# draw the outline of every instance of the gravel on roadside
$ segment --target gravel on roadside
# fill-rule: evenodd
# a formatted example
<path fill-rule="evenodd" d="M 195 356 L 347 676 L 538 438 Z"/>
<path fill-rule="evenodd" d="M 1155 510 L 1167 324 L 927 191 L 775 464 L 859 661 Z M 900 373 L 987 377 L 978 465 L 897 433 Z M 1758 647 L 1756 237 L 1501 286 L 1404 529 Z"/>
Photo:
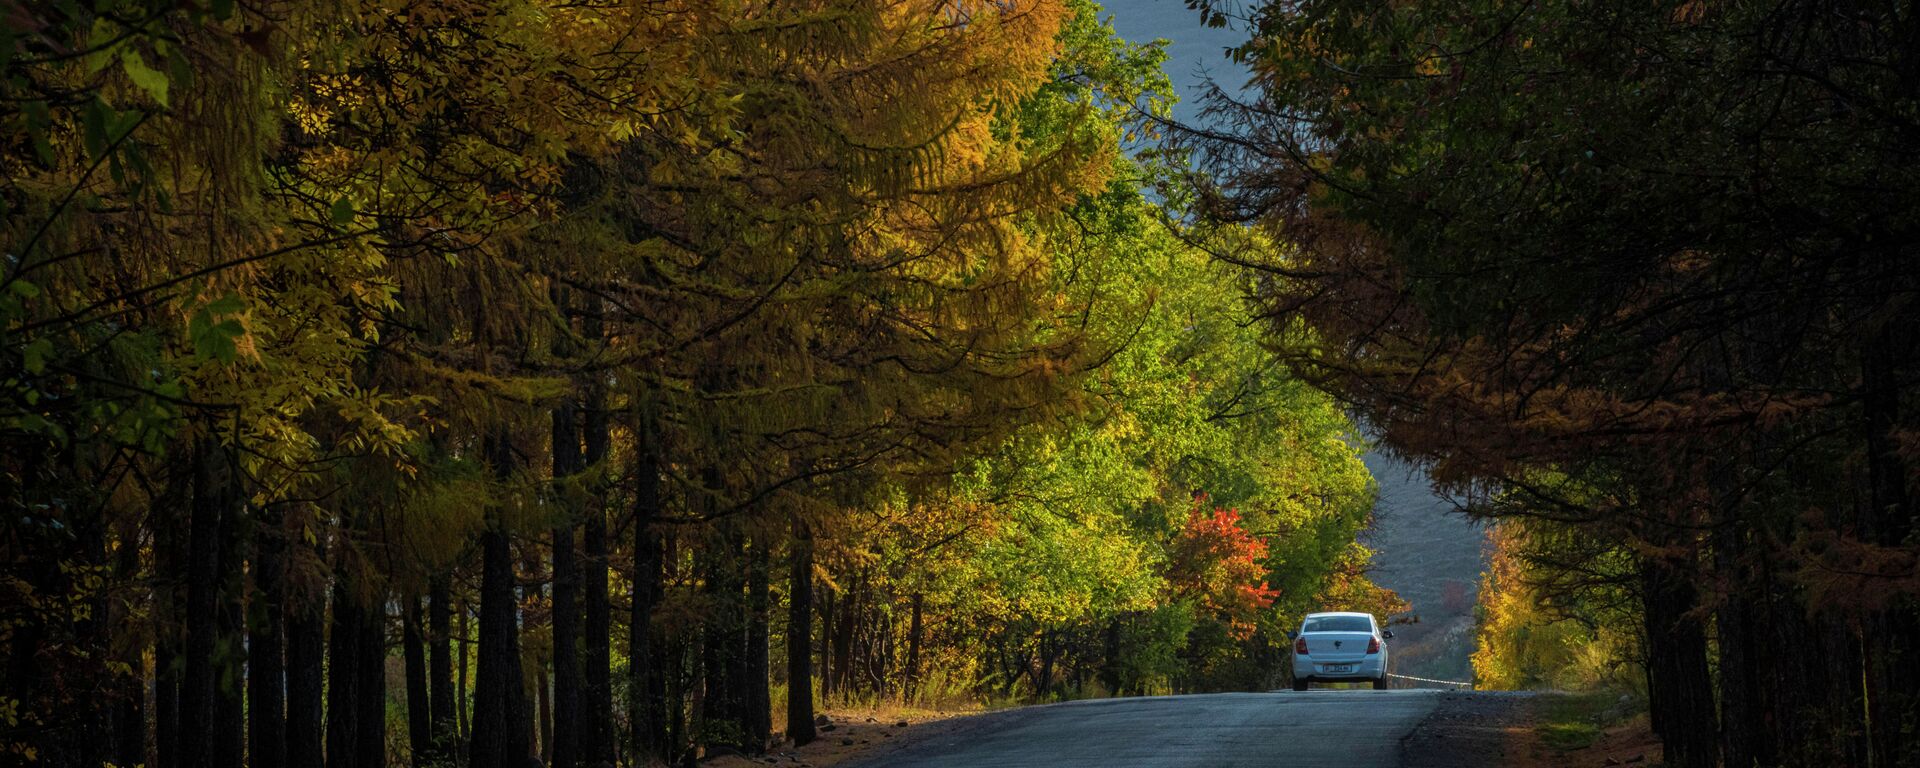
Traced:
<path fill-rule="evenodd" d="M 1538 694 L 1530 692 L 1453 691 L 1441 694 L 1441 701 L 1426 718 L 1400 741 L 1400 764 L 1405 768 L 1477 768 L 1502 765 L 1521 750 L 1533 719 L 1532 709 Z"/>

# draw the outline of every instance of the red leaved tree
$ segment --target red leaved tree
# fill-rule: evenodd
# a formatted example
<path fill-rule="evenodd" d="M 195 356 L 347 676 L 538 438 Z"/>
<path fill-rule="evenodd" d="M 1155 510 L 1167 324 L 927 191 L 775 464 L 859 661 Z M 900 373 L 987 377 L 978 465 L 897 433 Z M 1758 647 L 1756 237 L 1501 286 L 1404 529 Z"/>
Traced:
<path fill-rule="evenodd" d="M 1171 546 L 1169 584 L 1178 599 L 1195 599 L 1202 609 L 1217 615 L 1237 638 L 1249 637 L 1254 630 L 1258 611 L 1270 607 L 1279 593 L 1265 582 L 1266 570 L 1263 563 L 1269 544 L 1243 529 L 1238 510 L 1217 508 L 1209 515 L 1197 503 Z"/>

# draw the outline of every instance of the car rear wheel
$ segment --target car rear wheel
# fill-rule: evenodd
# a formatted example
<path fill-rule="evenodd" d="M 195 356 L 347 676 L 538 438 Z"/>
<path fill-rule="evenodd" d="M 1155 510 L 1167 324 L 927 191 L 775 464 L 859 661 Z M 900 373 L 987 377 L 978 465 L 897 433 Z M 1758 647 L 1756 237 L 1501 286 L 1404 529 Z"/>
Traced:
<path fill-rule="evenodd" d="M 1376 690 L 1383 690 L 1387 688 L 1387 679 L 1383 676 L 1372 680 L 1372 687 Z"/>
<path fill-rule="evenodd" d="M 1310 681 L 1304 678 L 1296 678 L 1293 683 L 1293 690 L 1297 692 L 1303 692 L 1309 689 Z"/>

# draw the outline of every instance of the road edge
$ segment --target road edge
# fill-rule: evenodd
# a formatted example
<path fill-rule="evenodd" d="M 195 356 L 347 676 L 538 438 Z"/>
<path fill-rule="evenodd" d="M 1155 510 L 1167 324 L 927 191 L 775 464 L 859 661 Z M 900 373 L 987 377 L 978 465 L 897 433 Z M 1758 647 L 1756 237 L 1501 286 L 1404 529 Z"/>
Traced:
<path fill-rule="evenodd" d="M 1539 694 L 1531 692 L 1447 691 L 1441 693 L 1435 708 L 1400 741 L 1399 764 L 1405 768 L 1472 768 L 1505 765 L 1524 751 L 1524 739 L 1529 732 Z"/>

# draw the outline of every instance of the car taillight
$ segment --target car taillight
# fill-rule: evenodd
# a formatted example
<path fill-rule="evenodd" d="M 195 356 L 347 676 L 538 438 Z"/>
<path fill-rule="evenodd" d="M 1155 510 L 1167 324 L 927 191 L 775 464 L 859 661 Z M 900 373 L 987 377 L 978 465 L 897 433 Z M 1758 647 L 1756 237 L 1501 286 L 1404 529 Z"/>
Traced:
<path fill-rule="evenodd" d="M 1377 654 L 1380 650 L 1380 645 L 1378 637 L 1370 637 L 1367 649 L 1367 654 Z"/>
<path fill-rule="evenodd" d="M 1297 638 L 1294 647 L 1295 652 L 1299 655 L 1308 655 L 1307 643 L 1304 638 Z"/>

